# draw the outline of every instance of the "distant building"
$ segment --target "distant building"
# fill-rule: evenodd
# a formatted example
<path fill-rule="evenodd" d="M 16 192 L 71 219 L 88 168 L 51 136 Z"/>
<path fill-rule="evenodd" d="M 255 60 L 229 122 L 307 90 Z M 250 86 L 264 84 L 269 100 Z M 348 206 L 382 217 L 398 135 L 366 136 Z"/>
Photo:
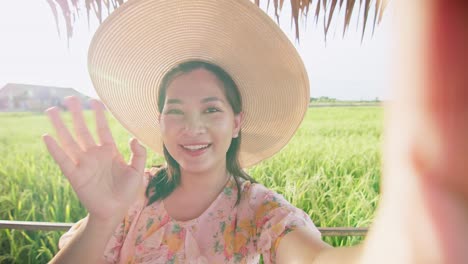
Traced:
<path fill-rule="evenodd" d="M 55 106 L 65 109 L 64 104 L 64 98 L 73 95 L 79 97 L 83 103 L 82 105 L 84 109 L 89 109 L 89 97 L 82 94 L 71 88 L 65 88 L 46 86 L 10 83 L 1 88 L 0 89 L 0 112 L 41 112 L 50 107 Z"/>

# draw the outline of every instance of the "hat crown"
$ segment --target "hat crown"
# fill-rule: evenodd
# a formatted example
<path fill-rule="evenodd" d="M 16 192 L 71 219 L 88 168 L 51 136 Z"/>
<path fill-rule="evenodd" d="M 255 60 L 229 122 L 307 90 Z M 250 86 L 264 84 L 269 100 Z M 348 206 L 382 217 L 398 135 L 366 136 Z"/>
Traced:
<path fill-rule="evenodd" d="M 230 75 L 237 85 L 241 94 L 244 113 L 244 121 L 242 127 L 242 141 L 240 151 L 240 162 L 243 167 L 251 166 L 272 155 L 284 147 L 294 134 L 305 114 L 309 100 L 309 86 L 307 74 L 302 61 L 295 48 L 278 26 L 261 10 L 254 4 L 247 0 L 234 1 L 230 0 L 166 0 L 162 1 L 146 0 L 130 0 L 117 9 L 103 22 L 94 35 L 89 51 L 88 62 L 88 69 L 97 94 L 112 114 L 125 128 L 145 145 L 158 153 L 163 154 L 158 119 L 159 114 L 157 106 L 158 91 L 163 77 L 169 70 L 183 62 L 194 60 L 206 61 L 221 67 Z"/>

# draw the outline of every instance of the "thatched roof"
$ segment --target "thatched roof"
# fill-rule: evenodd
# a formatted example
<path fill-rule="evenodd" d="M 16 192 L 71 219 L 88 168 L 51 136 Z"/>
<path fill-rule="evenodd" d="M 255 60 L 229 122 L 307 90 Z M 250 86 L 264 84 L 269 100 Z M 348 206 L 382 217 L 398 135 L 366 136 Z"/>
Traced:
<path fill-rule="evenodd" d="M 345 15 L 343 23 L 343 36 L 345 33 L 351 20 L 352 15 L 357 12 L 357 15 L 362 17 L 362 36 L 364 36 L 368 18 L 373 14 L 373 29 L 382 19 L 383 14 L 389 0 L 358 0 L 345 0 L 290 0 L 292 12 L 291 16 L 295 26 L 296 38 L 299 39 L 299 21 L 301 17 L 307 17 L 314 16 L 315 23 L 323 23 L 326 38 L 332 19 L 336 19 L 337 10 L 344 8 Z M 49 4 L 55 17 L 56 22 L 58 26 L 58 13 L 60 12 L 63 16 L 65 20 L 67 29 L 67 38 L 73 37 L 73 24 L 76 20 L 81 18 L 79 15 L 79 7 L 84 1 L 86 8 L 88 22 L 91 15 L 94 16 L 102 23 L 104 11 L 110 13 L 124 3 L 124 0 L 46 0 Z M 277 20 L 281 14 L 281 10 L 283 6 L 284 0 L 261 0 L 268 1 L 268 6 L 272 3 L 274 8 Z M 319 22 L 318 18 L 321 13 L 324 14 L 324 20 Z M 260 0 L 252 0 L 259 6 L 260 6 Z M 371 15 L 371 7 L 374 6 L 373 11 Z"/>

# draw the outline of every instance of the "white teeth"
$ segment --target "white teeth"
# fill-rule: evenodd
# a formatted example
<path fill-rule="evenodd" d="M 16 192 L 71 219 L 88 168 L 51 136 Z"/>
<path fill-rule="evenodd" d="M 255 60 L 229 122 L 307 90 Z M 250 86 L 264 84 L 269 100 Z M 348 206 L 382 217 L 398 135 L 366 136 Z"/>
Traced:
<path fill-rule="evenodd" d="M 197 150 L 202 149 L 208 147 L 208 145 L 192 145 L 188 146 L 182 146 L 185 148 L 191 150 Z"/>

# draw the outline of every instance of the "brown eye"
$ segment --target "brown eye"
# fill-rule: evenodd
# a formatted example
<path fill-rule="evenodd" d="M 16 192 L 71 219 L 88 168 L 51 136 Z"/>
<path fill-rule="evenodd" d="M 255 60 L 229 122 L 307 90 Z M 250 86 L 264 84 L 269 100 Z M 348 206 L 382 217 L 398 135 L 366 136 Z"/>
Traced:
<path fill-rule="evenodd" d="M 181 115 L 184 113 L 179 109 L 170 109 L 166 111 L 165 114 L 172 114 L 177 115 Z"/>
<path fill-rule="evenodd" d="M 208 108 L 207 108 L 205 112 L 208 113 L 213 113 L 220 112 L 222 111 L 218 108 L 214 107 L 210 107 Z"/>

